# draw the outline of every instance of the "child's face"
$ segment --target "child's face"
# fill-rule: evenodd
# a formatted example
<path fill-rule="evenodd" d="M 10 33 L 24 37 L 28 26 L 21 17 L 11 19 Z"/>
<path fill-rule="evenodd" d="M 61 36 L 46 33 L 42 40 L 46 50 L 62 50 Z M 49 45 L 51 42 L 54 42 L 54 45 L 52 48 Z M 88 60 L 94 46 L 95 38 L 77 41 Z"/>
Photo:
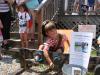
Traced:
<path fill-rule="evenodd" d="M 24 8 L 21 6 L 19 9 L 20 12 L 24 12 Z"/>
<path fill-rule="evenodd" d="M 51 29 L 53 30 L 48 30 L 46 33 L 47 36 L 51 38 L 56 38 L 57 34 L 57 30 L 55 29 Z"/>

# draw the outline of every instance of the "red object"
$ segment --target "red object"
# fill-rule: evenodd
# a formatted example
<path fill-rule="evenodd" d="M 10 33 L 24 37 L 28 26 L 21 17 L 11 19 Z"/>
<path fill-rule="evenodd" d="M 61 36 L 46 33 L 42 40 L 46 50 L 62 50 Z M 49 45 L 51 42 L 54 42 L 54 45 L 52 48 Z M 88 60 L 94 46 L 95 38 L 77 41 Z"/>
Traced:
<path fill-rule="evenodd" d="M 28 28 L 31 28 L 33 23 L 32 24 L 32 20 L 33 19 L 29 20 L 29 24 Z"/>

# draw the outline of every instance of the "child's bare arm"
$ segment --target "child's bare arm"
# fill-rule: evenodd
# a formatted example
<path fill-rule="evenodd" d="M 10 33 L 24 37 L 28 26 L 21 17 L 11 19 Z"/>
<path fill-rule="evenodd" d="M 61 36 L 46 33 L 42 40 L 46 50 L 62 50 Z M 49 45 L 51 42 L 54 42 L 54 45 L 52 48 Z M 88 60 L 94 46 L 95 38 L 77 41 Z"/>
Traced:
<path fill-rule="evenodd" d="M 49 55 L 47 46 L 42 44 L 43 45 L 40 45 L 38 49 L 41 50 L 43 50 L 44 54 L 43 52 L 44 56 L 49 64 L 50 67 L 53 63 L 52 60 L 51 60 Z"/>

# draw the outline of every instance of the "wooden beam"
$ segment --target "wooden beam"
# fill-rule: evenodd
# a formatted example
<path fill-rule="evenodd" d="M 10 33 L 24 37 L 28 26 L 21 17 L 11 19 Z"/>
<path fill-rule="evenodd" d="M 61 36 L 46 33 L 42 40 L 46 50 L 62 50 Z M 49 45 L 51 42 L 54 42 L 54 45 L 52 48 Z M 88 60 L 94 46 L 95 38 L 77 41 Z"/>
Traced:
<path fill-rule="evenodd" d="M 38 47 L 41 43 L 42 45 L 42 10 L 38 11 L 40 12 L 37 12 L 36 16 L 37 14 L 37 17 L 38 29 Z"/>

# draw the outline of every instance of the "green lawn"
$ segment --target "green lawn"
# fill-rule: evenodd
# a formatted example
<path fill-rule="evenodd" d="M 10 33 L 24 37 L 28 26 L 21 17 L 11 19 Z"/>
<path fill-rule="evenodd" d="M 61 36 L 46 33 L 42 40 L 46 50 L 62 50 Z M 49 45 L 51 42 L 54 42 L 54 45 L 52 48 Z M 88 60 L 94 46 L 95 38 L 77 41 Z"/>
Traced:
<path fill-rule="evenodd" d="M 91 57 L 96 57 L 97 55 L 97 51 L 95 50 L 94 49 L 91 53 Z M 94 73 L 92 72 L 88 72 L 87 75 L 94 75 Z"/>
<path fill-rule="evenodd" d="M 87 75 L 94 75 L 94 73 L 90 72 L 88 72 Z"/>
<path fill-rule="evenodd" d="M 94 49 L 91 53 L 92 58 L 93 57 L 97 56 L 97 51 L 95 50 Z"/>

